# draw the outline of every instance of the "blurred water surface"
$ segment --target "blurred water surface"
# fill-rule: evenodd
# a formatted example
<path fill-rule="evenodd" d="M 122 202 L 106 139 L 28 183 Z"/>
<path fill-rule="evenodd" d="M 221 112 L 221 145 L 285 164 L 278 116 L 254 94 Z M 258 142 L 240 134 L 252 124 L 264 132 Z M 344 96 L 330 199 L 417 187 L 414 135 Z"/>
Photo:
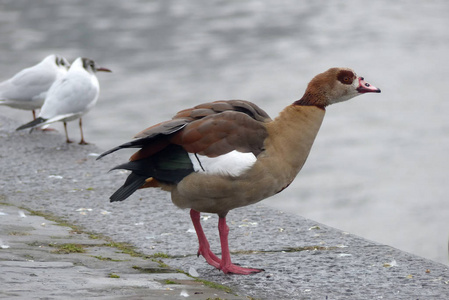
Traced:
<path fill-rule="evenodd" d="M 449 103 L 447 99 L 449 67 L 447 56 L 449 52 L 449 2 L 444 0 L 422 1 L 300 1 L 168 1 L 105 1 L 0 0 L 0 80 L 6 79 L 17 71 L 34 64 L 50 53 L 58 53 L 72 60 L 79 56 L 90 57 L 115 73 L 98 75 L 102 90 L 99 103 L 84 119 L 86 139 L 105 149 L 126 141 L 143 128 L 171 117 L 177 111 L 205 101 L 224 99 L 246 99 L 257 103 L 273 117 L 285 106 L 300 98 L 308 82 L 314 75 L 334 66 L 347 66 L 353 68 L 369 82 L 382 89 L 382 94 L 366 95 L 328 108 L 326 118 L 305 167 L 294 183 L 282 193 L 266 201 L 267 205 L 304 216 L 367 238 L 444 263 L 448 263 L 449 207 L 448 203 Z M 31 113 L 1 107 L 1 113 L 7 113 L 24 123 L 30 120 Z M 70 137 L 79 139 L 76 122 L 69 125 Z M 52 127 L 62 130 L 62 126 L 58 124 Z"/>

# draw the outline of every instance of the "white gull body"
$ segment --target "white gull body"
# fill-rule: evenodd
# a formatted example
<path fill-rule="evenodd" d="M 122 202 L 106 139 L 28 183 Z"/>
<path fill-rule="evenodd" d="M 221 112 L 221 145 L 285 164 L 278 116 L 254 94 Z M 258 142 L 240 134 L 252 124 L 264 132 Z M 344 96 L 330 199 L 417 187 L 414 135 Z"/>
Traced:
<path fill-rule="evenodd" d="M 14 108 L 26 110 L 35 110 L 41 108 L 44 102 L 47 92 L 53 83 L 67 73 L 67 70 L 70 66 L 69 62 L 63 57 L 53 54 L 43 59 L 41 62 L 33 66 L 22 70 L 9 79 L 0 83 L 0 104 Z"/>
<path fill-rule="evenodd" d="M 24 125 L 20 126 L 17 130 L 28 128 L 42 127 L 55 122 L 63 122 L 66 132 L 67 142 L 70 142 L 67 135 L 66 123 L 73 120 L 80 119 L 81 139 L 81 143 L 85 143 L 82 134 L 82 128 L 81 117 L 96 105 L 99 95 L 100 89 L 98 80 L 95 74 L 96 71 L 111 71 L 105 68 L 100 68 L 95 65 L 95 62 L 89 59 L 80 57 L 75 60 L 69 69 L 66 75 L 55 81 L 48 91 L 47 96 L 37 119 Z"/>

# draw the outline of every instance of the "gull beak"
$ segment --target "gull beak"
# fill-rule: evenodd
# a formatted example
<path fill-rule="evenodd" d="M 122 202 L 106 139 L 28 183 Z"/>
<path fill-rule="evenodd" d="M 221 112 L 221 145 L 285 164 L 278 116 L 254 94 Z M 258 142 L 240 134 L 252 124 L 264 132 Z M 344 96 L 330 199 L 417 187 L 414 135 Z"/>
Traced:
<path fill-rule="evenodd" d="M 113 72 L 111 70 L 106 68 L 100 67 L 99 67 L 95 69 L 98 73 L 98 71 L 107 72 Z"/>

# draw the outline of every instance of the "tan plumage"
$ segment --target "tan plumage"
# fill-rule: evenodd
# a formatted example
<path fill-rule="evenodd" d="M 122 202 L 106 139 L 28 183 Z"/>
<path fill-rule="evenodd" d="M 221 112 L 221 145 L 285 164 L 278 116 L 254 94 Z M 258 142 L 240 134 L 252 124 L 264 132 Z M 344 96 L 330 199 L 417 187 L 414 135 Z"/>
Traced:
<path fill-rule="evenodd" d="M 258 156 L 255 165 L 237 178 L 220 174 L 212 174 L 196 172 L 189 175 L 176 185 L 164 185 L 165 189 L 171 191 L 174 204 L 182 208 L 191 208 L 201 212 L 216 213 L 224 217 L 229 210 L 255 203 L 279 192 L 291 183 L 304 164 L 325 113 L 323 109 L 312 106 L 289 106 L 273 121 L 262 125 L 265 129 L 263 141 L 264 151 Z"/>
<path fill-rule="evenodd" d="M 144 130 L 136 135 L 136 140 L 129 142 L 103 153 L 100 157 L 123 148 L 141 148 L 131 158 L 129 162 L 115 168 L 120 169 L 127 169 L 132 171 L 124 185 L 111 196 L 111 201 L 122 201 L 139 188 L 158 187 L 170 192 L 173 203 L 179 207 L 191 209 L 191 217 L 197 233 L 200 245 L 198 253 L 204 256 L 207 262 L 226 273 L 249 274 L 262 270 L 242 268 L 231 263 L 227 239 L 229 230 L 226 224 L 226 215 L 232 209 L 256 203 L 285 189 L 294 179 L 304 165 L 325 114 L 325 107 L 333 103 L 344 101 L 363 93 L 381 91 L 367 83 L 350 69 L 344 68 L 333 68 L 316 76 L 309 84 L 303 97 L 287 107 L 273 120 L 258 106 L 250 102 L 241 100 L 219 101 L 203 104 L 178 112 L 172 120 L 160 123 Z M 213 254 L 201 227 L 199 212 L 217 213 L 219 217 L 219 228 L 222 250 L 222 259 Z M 242 161 L 247 166 L 234 173 L 225 170 L 234 163 L 232 157 L 239 158 L 244 157 Z M 206 164 L 210 163 L 219 165 L 218 171 Z M 219 161 L 222 157 L 226 158 L 225 164 Z"/>

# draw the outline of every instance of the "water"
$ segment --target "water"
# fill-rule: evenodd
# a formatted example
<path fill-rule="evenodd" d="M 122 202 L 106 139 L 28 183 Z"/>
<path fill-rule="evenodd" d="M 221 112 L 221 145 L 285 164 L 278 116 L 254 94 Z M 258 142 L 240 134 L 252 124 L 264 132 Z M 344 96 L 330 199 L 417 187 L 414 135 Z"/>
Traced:
<path fill-rule="evenodd" d="M 329 107 L 326 118 L 305 167 L 295 182 L 284 192 L 266 201 L 267 205 L 304 216 L 324 223 L 443 263 L 448 263 L 449 206 L 447 201 L 449 160 L 448 76 L 449 28 L 449 3 L 443 0 L 425 1 L 345 1 L 340 3 L 325 1 L 167 1 L 99 1 L 1 0 L 0 5 L 0 55 L 1 81 L 24 67 L 34 64 L 50 53 L 59 53 L 72 60 L 78 56 L 86 56 L 113 70 L 112 74 L 98 74 L 102 90 L 99 103 L 84 119 L 86 139 L 105 149 L 126 141 L 143 128 L 171 117 L 176 111 L 205 101 L 236 98 L 254 101 L 274 117 L 283 107 L 300 98 L 308 81 L 316 74 L 334 66 L 351 66 L 369 82 L 382 89 L 382 94 L 362 96 L 345 103 Z M 24 123 L 30 120 L 31 113 L 1 107 L 1 113 L 9 114 Z M 80 137 L 75 123 L 68 126 L 71 138 Z M 58 123 L 55 128 L 63 130 Z"/>

